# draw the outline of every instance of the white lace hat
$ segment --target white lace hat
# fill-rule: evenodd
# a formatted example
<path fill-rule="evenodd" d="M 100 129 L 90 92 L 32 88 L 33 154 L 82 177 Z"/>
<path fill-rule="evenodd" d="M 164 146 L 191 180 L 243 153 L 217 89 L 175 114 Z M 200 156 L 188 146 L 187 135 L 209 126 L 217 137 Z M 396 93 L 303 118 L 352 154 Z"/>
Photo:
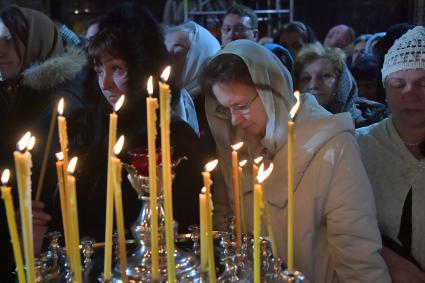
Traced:
<path fill-rule="evenodd" d="M 392 73 L 403 70 L 420 69 L 425 69 L 425 26 L 417 26 L 410 30 L 409 30 L 398 39 L 394 43 L 385 55 L 383 66 L 381 70 L 382 76 L 382 83 L 384 84 L 386 78 Z"/>

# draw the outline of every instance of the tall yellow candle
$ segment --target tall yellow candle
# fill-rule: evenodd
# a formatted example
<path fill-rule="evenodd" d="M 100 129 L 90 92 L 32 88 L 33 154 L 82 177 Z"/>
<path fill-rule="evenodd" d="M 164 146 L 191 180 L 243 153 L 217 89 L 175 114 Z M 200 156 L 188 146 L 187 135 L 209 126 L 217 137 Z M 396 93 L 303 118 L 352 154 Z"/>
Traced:
<path fill-rule="evenodd" d="M 63 226 L 65 242 L 65 247 L 68 255 L 70 255 L 69 245 L 70 243 L 69 226 L 67 212 L 68 211 L 67 207 L 67 203 L 65 191 L 65 186 L 63 172 L 63 154 L 64 153 L 60 152 L 56 154 L 56 158 L 58 159 L 56 163 L 56 167 L 58 183 L 59 193 L 60 199 L 61 211 Z"/>
<path fill-rule="evenodd" d="M 269 176 L 273 169 L 273 164 L 270 164 L 267 170 L 264 170 L 264 164 L 262 164 L 259 169 L 259 171 L 257 179 L 258 183 L 254 187 L 254 248 L 254 283 L 261 283 L 261 259 L 260 254 L 261 232 L 261 216 L 263 212 L 264 208 L 263 195 L 263 189 L 262 184 L 267 177 Z"/>
<path fill-rule="evenodd" d="M 242 243 L 241 222 L 240 199 L 239 176 L 238 178 L 239 173 L 238 168 L 238 157 L 237 150 L 238 150 L 243 146 L 243 142 L 240 142 L 232 146 L 232 163 L 233 185 L 233 205 L 235 217 L 236 235 L 236 244 L 238 248 L 240 248 Z"/>
<path fill-rule="evenodd" d="M 67 129 L 67 125 L 65 117 L 61 116 L 63 115 L 64 107 L 64 100 L 65 99 L 61 98 L 58 104 L 57 112 L 58 114 L 58 130 L 61 149 L 61 151 L 63 155 L 63 159 L 64 179 L 66 180 L 68 164 L 69 159 L 68 158 L 68 142 Z"/>
<path fill-rule="evenodd" d="M 242 230 L 243 232 L 247 232 L 246 227 L 245 216 L 243 198 L 243 189 L 242 191 L 243 183 L 243 167 L 247 164 L 247 160 L 243 160 L 239 162 L 238 172 L 239 182 L 239 200 L 240 204 L 241 220 Z"/>
<path fill-rule="evenodd" d="M 160 116 L 161 136 L 162 158 L 163 187 L 164 191 L 164 200 L 165 220 L 166 236 L 167 258 L 168 282 L 175 283 L 174 239 L 173 218 L 172 195 L 171 161 L 170 146 L 170 107 L 171 95 L 169 85 L 165 83 L 168 79 L 171 70 L 170 66 L 166 67 L 161 75 L 162 82 L 159 83 L 160 91 Z"/>
<path fill-rule="evenodd" d="M 207 214 L 207 201 L 205 193 L 206 189 L 205 190 L 205 186 L 202 191 L 199 195 L 200 218 L 200 242 L 201 250 L 200 248 L 201 258 L 201 268 L 202 272 L 206 272 L 207 271 L 208 263 L 208 252 L 207 227 L 208 223 Z"/>
<path fill-rule="evenodd" d="M 299 93 L 297 90 L 294 94 L 297 100 L 296 104 L 294 106 L 291 110 L 289 115 L 288 128 L 288 178 L 288 241 L 287 264 L 287 268 L 289 272 L 294 272 L 294 230 L 293 232 L 294 226 L 294 123 L 293 119 L 299 107 L 300 103 Z"/>
<path fill-rule="evenodd" d="M 157 189 L 156 155 L 156 137 L 157 133 L 156 124 L 157 117 L 156 116 L 156 110 L 158 107 L 158 102 L 156 98 L 152 98 L 153 88 L 152 76 L 149 77 L 147 89 L 150 97 L 146 97 L 147 111 L 147 119 L 148 141 L 149 170 L 150 205 L 151 211 L 151 254 L 152 252 L 151 260 L 152 264 L 151 271 L 153 281 L 157 281 L 160 279 L 159 264 L 159 258 L 158 229 L 158 215 L 157 198 L 158 194 Z"/>
<path fill-rule="evenodd" d="M 128 283 L 128 278 L 126 273 L 127 265 L 127 259 L 126 244 L 124 222 L 123 210 L 122 197 L 121 185 L 122 179 L 122 165 L 120 159 L 114 156 L 111 161 L 113 169 L 114 191 L 114 198 L 118 236 L 119 252 L 121 267 L 121 271 L 123 282 Z M 121 136 L 114 147 L 114 154 L 117 155 L 119 154 L 123 146 L 124 142 L 124 136 Z"/>
<path fill-rule="evenodd" d="M 26 271 L 27 277 L 27 282 L 35 282 L 34 259 L 33 234 L 32 215 L 31 188 L 31 172 L 32 162 L 31 155 L 29 151 L 32 147 L 30 146 L 31 138 L 31 133 L 28 131 L 18 143 L 18 150 L 14 152 L 15 168 L 19 195 L 20 211 L 23 238 L 25 261 L 27 269 Z M 27 148 L 28 150 L 24 152 Z"/>
<path fill-rule="evenodd" d="M 210 172 L 214 170 L 218 163 L 217 159 L 210 162 L 205 165 L 205 170 L 202 174 L 204 183 L 205 191 L 207 206 L 207 230 L 208 252 L 208 259 L 209 281 L 211 283 L 215 283 L 216 281 L 215 259 L 214 252 L 214 245 L 212 233 L 213 229 L 213 205 L 212 201 L 211 188 L 212 183 Z"/>
<path fill-rule="evenodd" d="M 71 238 L 70 251 L 72 255 L 74 262 L 72 269 L 74 273 L 74 280 L 79 283 L 82 282 L 81 257 L 79 246 L 80 237 L 79 236 L 78 210 L 76 192 L 76 181 L 73 175 L 78 158 L 75 157 L 70 160 L 68 168 L 67 184 L 66 189 L 69 193 L 69 197 L 67 205 L 69 212 L 68 214 L 72 236 Z"/>
<path fill-rule="evenodd" d="M 10 176 L 10 172 L 7 168 L 3 173 L 1 179 L 2 185 L 1 189 L 2 193 L 2 197 L 5 203 L 6 213 L 10 236 L 14 254 L 17 272 L 18 278 L 19 283 L 26 283 L 24 268 L 20 243 L 16 224 L 15 211 L 11 195 L 11 187 L 6 186 Z"/>
<path fill-rule="evenodd" d="M 118 117 L 116 113 L 121 107 L 124 101 L 124 96 L 123 94 L 114 106 L 114 112 L 110 114 L 109 132 L 108 149 L 108 164 L 107 185 L 106 214 L 105 237 L 104 269 L 104 281 L 111 279 L 112 252 L 112 245 L 113 223 L 114 192 L 113 185 L 111 158 L 113 154 L 113 147 L 116 143 L 117 125 Z"/>

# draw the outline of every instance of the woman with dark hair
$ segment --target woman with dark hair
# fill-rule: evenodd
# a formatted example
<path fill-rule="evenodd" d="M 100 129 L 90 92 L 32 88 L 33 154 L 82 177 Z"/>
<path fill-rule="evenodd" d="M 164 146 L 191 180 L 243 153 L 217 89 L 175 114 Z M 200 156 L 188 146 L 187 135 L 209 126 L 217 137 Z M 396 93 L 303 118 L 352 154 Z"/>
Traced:
<path fill-rule="evenodd" d="M 358 149 L 353 134 L 354 126 L 351 116 L 347 113 L 332 115 L 320 106 L 312 95 L 304 94 L 295 122 L 295 126 L 294 211 L 294 248 L 295 268 L 303 273 L 310 282 L 389 282 L 389 275 L 380 253 L 381 241 L 376 220 L 373 196 L 367 176 L 358 154 Z M 291 78 L 288 71 L 271 52 L 262 46 L 249 40 L 237 40 L 226 45 L 206 66 L 201 77 L 206 94 L 206 109 L 208 119 L 217 147 L 223 184 L 216 183 L 213 191 L 215 228 L 223 228 L 223 215 L 232 215 L 232 194 L 231 145 L 243 141 L 244 145 L 239 151 L 241 158 L 252 160 L 262 154 L 266 163 L 273 162 L 275 168 L 264 184 L 264 201 L 270 210 L 270 219 L 280 257 L 284 259 L 287 253 L 287 154 L 287 125 L 290 109 L 294 103 Z M 252 170 L 244 170 L 241 188 L 247 231 L 253 231 L 253 181 Z"/>
<path fill-rule="evenodd" d="M 147 143 L 146 120 L 146 98 L 148 94 L 146 89 L 148 77 L 152 74 L 156 81 L 166 64 L 166 51 L 158 24 L 147 10 L 135 4 L 125 4 L 117 7 L 105 15 L 99 23 L 99 31 L 89 43 L 88 50 L 90 61 L 94 66 L 96 80 L 91 81 L 93 87 L 87 91 L 92 94 L 87 96 L 94 110 L 94 115 L 91 128 L 92 142 L 87 145 L 81 158 L 78 187 L 85 189 L 78 191 L 78 198 L 80 221 L 80 235 L 93 237 L 101 242 L 104 238 L 105 228 L 106 182 L 109 114 L 121 95 L 125 93 L 125 102 L 118 113 L 118 134 L 125 134 L 125 145 L 122 151 L 122 160 L 128 163 L 128 152 L 141 148 L 146 148 Z M 198 223 L 197 198 L 202 186 L 202 178 L 201 174 L 203 162 L 199 149 L 199 141 L 197 135 L 188 124 L 177 117 L 172 115 L 171 130 L 171 142 L 174 158 L 185 156 L 189 159 L 182 162 L 175 170 L 175 177 L 173 181 L 173 194 L 174 216 L 178 223 L 180 231 L 186 231 L 188 225 Z M 135 191 L 131 187 L 127 180 L 123 178 L 123 198 L 125 219 L 127 229 L 134 222 L 140 210 L 140 202 Z M 161 138 L 157 137 L 157 149 Z M 81 217 L 88 214 L 91 217 Z"/>
<path fill-rule="evenodd" d="M 69 119 L 68 128 L 71 136 L 77 127 L 76 123 L 78 114 L 84 108 L 80 97 L 81 81 L 78 76 L 86 63 L 85 53 L 78 49 L 64 49 L 62 40 L 53 22 L 45 15 L 35 10 L 14 6 L 10 6 L 0 11 L 0 71 L 1 75 L 0 90 L 0 110 L 2 117 L 0 124 L 0 130 L 2 137 L 0 144 L 0 164 L 1 168 L 7 167 L 13 171 L 14 167 L 13 156 L 17 141 L 29 130 L 36 138 L 36 146 L 32 151 L 33 161 L 32 174 L 34 192 L 40 175 L 40 170 L 47 139 L 52 112 L 57 106 L 57 102 L 63 96 L 66 102 L 65 114 Z M 41 210 L 44 204 L 40 202 L 33 202 L 33 217 L 35 249 L 37 254 L 40 250 L 43 235 L 46 230 L 50 217 Z M 53 159 L 49 158 L 51 169 L 46 171 L 42 196 L 47 212 L 51 208 L 56 182 Z M 2 260 L 8 260 L 7 251 L 10 247 L 10 240 L 2 238 L 7 235 L 3 206 L 1 206 L 0 218 L 2 230 L 1 250 L 6 252 L 2 255 Z M 12 273 L 2 269 L 11 267 L 0 263 L 2 282 L 9 281 L 5 278 Z M 16 187 L 14 177 L 11 184 Z M 59 140 L 54 137 L 53 141 Z"/>

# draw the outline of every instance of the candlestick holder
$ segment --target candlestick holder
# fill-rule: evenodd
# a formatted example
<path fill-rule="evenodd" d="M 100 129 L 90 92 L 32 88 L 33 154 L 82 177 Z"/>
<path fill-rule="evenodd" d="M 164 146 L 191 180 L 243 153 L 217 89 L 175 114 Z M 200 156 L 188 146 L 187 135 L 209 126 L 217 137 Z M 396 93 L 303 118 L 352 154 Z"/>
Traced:
<path fill-rule="evenodd" d="M 130 282 L 152 282 L 151 268 L 152 264 L 151 259 L 152 255 L 151 244 L 151 212 L 149 190 L 149 180 L 148 176 L 140 174 L 144 172 L 132 165 L 122 164 L 127 171 L 129 181 L 138 194 L 140 200 L 142 205 L 138 218 L 131 228 L 137 247 L 136 251 L 128 257 L 126 273 Z M 176 267 L 176 282 L 204 282 L 201 277 L 199 260 L 194 254 L 190 252 L 183 251 L 176 247 L 174 251 L 174 256 Z M 165 216 L 163 204 L 163 190 L 159 188 L 157 200 L 158 220 L 158 242 L 159 270 L 161 282 L 167 281 L 167 251 L 165 237 Z M 121 267 L 118 261 L 113 270 L 113 278 L 112 282 L 122 282 Z M 177 223 L 173 222 L 174 233 L 177 235 Z M 148 164 L 142 160 L 139 164 Z M 143 158 L 147 157 L 139 155 Z"/>

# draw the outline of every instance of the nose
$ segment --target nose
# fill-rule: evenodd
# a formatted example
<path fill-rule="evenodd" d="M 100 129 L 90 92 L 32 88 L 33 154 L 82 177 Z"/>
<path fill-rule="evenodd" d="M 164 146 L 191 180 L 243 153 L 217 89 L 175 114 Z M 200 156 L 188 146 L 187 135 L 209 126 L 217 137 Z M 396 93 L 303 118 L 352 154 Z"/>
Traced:
<path fill-rule="evenodd" d="M 418 90 L 414 88 L 416 87 L 412 84 L 408 83 L 403 90 L 402 94 L 402 98 L 405 100 L 410 101 L 416 101 L 419 96 L 417 95 L 421 92 Z"/>
<path fill-rule="evenodd" d="M 315 90 L 319 89 L 320 82 L 318 78 L 316 77 L 312 77 L 309 81 L 307 85 L 309 91 L 310 90 Z"/>
<path fill-rule="evenodd" d="M 110 73 L 105 71 L 104 73 L 99 75 L 98 78 L 99 87 L 103 90 L 111 90 L 113 87 L 114 82 L 113 81 Z"/>
<path fill-rule="evenodd" d="M 231 114 L 231 122 L 233 126 L 237 126 L 241 124 L 244 119 L 243 114 L 242 116 L 239 112 L 235 111 L 232 111 Z"/>

